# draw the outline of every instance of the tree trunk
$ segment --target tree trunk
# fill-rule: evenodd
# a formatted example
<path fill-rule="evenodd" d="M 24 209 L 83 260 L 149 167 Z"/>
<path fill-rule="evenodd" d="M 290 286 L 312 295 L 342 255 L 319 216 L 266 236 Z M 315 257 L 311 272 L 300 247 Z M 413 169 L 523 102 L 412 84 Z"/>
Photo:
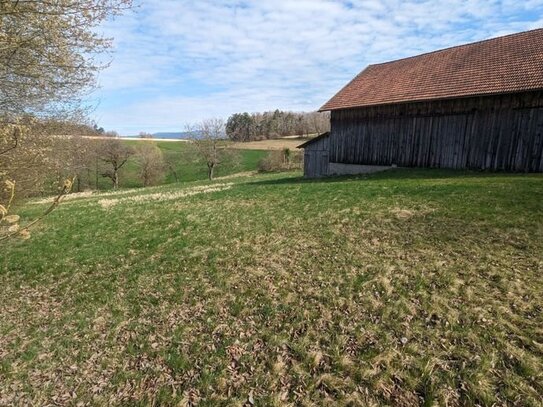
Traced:
<path fill-rule="evenodd" d="M 95 164 L 95 189 L 98 190 L 99 171 L 98 160 L 98 159 L 96 159 Z"/>
<path fill-rule="evenodd" d="M 214 172 L 214 165 L 208 165 L 208 178 L 210 181 L 213 180 Z"/>
<path fill-rule="evenodd" d="M 119 180 L 118 171 L 116 168 L 113 172 L 113 187 L 114 189 L 118 189 L 119 185 Z"/>
<path fill-rule="evenodd" d="M 176 184 L 178 181 L 178 176 L 177 172 L 172 164 L 168 164 L 168 167 L 175 180 Z"/>

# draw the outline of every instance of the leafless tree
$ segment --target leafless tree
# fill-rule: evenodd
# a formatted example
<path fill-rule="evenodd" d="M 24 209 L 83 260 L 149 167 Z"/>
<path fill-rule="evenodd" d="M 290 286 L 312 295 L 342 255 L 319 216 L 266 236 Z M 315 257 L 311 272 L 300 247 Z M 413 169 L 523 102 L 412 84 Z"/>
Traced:
<path fill-rule="evenodd" d="M 186 127 L 191 137 L 191 141 L 200 160 L 204 162 L 207 168 L 207 174 L 209 181 L 214 178 L 216 168 L 226 162 L 237 162 L 237 154 L 233 151 L 225 148 L 225 141 L 226 137 L 225 130 L 225 123 L 223 119 L 214 118 L 212 119 L 207 119 L 195 125 Z"/>
<path fill-rule="evenodd" d="M 330 116 L 329 112 L 323 112 L 321 113 L 317 112 L 313 112 L 308 115 L 309 121 L 308 128 L 308 132 L 310 131 L 316 134 L 320 134 L 330 130 Z"/>
<path fill-rule="evenodd" d="M 58 165 L 59 169 L 59 178 L 65 178 L 71 175 L 75 175 L 75 184 L 72 190 L 79 191 L 85 189 L 89 189 L 93 187 L 93 172 L 95 169 L 97 159 L 98 149 L 100 145 L 99 141 L 95 139 L 82 137 L 78 135 L 73 135 L 65 144 L 64 150 L 59 146 L 57 150 L 64 152 L 61 156 L 62 160 Z"/>
<path fill-rule="evenodd" d="M 164 157 L 165 161 L 165 167 L 169 173 L 173 176 L 176 183 L 179 182 L 179 176 L 176 166 L 177 168 L 177 162 L 179 158 L 177 156 L 173 156 L 169 154 Z"/>
<path fill-rule="evenodd" d="M 112 182 L 113 188 L 116 189 L 119 187 L 119 171 L 126 163 L 130 157 L 134 154 L 134 150 L 125 144 L 120 140 L 116 138 L 113 138 L 101 141 L 101 145 L 99 151 L 100 160 L 108 167 L 102 174 L 103 177 L 109 178 Z"/>
<path fill-rule="evenodd" d="M 154 142 L 145 142 L 141 141 L 135 148 L 135 157 L 139 167 L 138 175 L 142 182 L 144 187 L 157 184 L 164 176 L 164 172 L 166 167 L 162 151 Z"/>

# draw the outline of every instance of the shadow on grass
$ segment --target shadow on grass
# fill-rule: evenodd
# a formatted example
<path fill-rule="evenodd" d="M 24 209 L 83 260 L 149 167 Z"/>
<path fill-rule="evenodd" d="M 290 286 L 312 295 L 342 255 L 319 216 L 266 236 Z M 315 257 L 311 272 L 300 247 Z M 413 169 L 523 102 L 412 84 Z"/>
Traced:
<path fill-rule="evenodd" d="M 468 170 L 440 169 L 414 168 L 397 168 L 375 173 L 365 174 L 332 176 L 320 178 L 305 178 L 302 176 L 293 177 L 289 176 L 282 178 L 267 180 L 256 181 L 249 183 L 252 185 L 281 185 L 304 184 L 319 184 L 339 182 L 346 182 L 364 180 L 393 180 L 432 179 L 476 178 L 483 178 L 503 177 L 505 176 L 510 177 L 543 176 L 539 174 L 517 173 Z"/>

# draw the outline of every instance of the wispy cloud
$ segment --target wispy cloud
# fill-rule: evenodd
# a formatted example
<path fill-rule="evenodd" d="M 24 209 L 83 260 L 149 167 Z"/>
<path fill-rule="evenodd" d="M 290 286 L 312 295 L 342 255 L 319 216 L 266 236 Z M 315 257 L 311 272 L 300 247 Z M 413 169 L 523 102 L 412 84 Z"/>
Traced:
<path fill-rule="evenodd" d="M 105 33 L 115 37 L 116 50 L 112 66 L 100 75 L 101 90 L 97 94 L 101 101 L 95 115 L 100 124 L 127 134 L 140 131 L 181 130 L 184 124 L 212 116 L 226 116 L 237 111 L 253 111 L 274 109 L 309 110 L 317 109 L 342 86 L 369 63 L 381 62 L 458 44 L 543 26 L 543 0 L 514 1 L 454 0 L 443 3 L 434 1 L 366 0 L 337 1 L 327 0 L 191 1 L 179 0 L 143 1 L 140 8 L 104 26 Z"/>

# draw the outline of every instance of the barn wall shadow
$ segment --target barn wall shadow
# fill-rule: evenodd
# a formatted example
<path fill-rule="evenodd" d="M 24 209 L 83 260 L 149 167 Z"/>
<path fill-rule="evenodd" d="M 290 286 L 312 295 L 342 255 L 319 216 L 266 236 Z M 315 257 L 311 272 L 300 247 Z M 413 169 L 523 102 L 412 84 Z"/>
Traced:
<path fill-rule="evenodd" d="M 477 177 L 499 177 L 508 176 L 512 177 L 529 175 L 526 173 L 494 172 L 479 170 L 430 169 L 415 168 L 398 168 L 377 173 L 354 175 L 343 175 L 309 179 L 302 176 L 294 177 L 288 177 L 276 179 L 255 181 L 248 183 L 251 185 L 281 185 L 325 183 L 333 183 L 337 182 L 371 180 L 432 179 L 476 178 Z M 532 176 L 538 176 L 534 172 Z M 543 174 L 538 175 L 543 177 Z"/>

